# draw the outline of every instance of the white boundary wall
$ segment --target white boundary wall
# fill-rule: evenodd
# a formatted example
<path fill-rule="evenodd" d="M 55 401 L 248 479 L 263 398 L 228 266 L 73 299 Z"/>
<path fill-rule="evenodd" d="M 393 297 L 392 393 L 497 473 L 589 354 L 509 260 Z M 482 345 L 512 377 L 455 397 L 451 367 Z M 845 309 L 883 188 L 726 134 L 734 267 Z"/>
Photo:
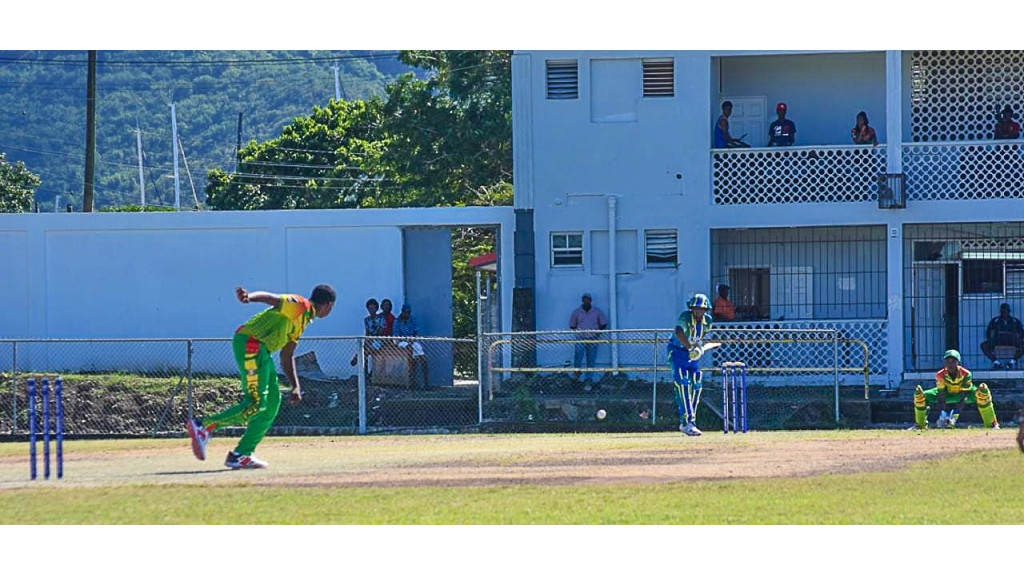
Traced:
<path fill-rule="evenodd" d="M 502 329 L 511 330 L 514 213 L 511 207 L 148 213 L 0 214 L 0 338 L 100 338 L 227 337 L 258 309 L 235 302 L 234 286 L 307 295 L 316 283 L 330 283 L 338 290 L 339 302 L 331 316 L 310 325 L 307 336 L 361 334 L 365 299 L 390 297 L 398 308 L 412 286 L 404 287 L 402 235 L 404 227 L 496 225 L 500 232 Z M 438 273 L 451 275 L 449 268 Z"/>

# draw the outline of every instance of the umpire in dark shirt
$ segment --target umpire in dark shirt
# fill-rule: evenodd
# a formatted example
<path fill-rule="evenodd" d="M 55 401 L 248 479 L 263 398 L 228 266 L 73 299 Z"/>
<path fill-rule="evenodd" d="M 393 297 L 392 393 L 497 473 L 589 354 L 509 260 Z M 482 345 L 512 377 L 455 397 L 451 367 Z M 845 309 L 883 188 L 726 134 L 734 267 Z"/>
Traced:
<path fill-rule="evenodd" d="M 1000 305 L 1000 315 L 991 320 L 986 330 L 986 339 L 981 345 L 982 352 L 993 362 L 993 369 L 1004 367 L 995 357 L 995 346 L 1014 346 L 1014 359 L 1006 361 L 1005 367 L 1013 369 L 1024 353 L 1024 329 L 1020 320 L 1010 315 L 1011 310 L 1008 302 Z"/>
<path fill-rule="evenodd" d="M 786 118 L 787 106 L 784 102 L 779 102 L 776 107 L 778 119 L 770 124 L 768 133 L 769 139 L 768 146 L 789 146 L 794 145 L 796 130 L 795 123 Z"/>

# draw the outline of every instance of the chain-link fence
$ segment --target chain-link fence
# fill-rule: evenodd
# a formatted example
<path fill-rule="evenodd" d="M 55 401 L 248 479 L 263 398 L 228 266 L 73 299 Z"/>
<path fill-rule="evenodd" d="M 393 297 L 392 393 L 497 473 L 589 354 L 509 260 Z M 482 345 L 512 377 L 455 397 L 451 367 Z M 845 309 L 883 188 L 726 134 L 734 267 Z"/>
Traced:
<path fill-rule="evenodd" d="M 189 416 L 209 416 L 241 400 L 239 371 L 229 339 L 42 340 L 0 340 L 0 435 L 26 434 L 28 429 L 27 380 L 63 376 L 67 435 L 80 437 L 180 435 Z M 479 424 L 477 340 L 446 338 L 336 337 L 303 339 L 295 356 L 296 370 L 303 388 L 303 401 L 295 406 L 283 402 L 271 434 L 335 434 L 423 428 L 459 427 Z M 275 354 L 282 390 L 290 386 Z M 241 433 L 241 429 L 227 428 L 219 433 Z"/>
<path fill-rule="evenodd" d="M 581 425 L 598 422 L 597 411 L 606 411 L 600 426 L 653 426 L 678 423 L 672 370 L 667 358 L 667 346 L 672 330 L 605 330 L 588 333 L 567 331 L 491 334 L 483 336 L 485 371 L 483 383 L 483 420 L 489 422 L 542 422 Z M 841 338 L 839 331 L 827 329 L 791 329 L 723 328 L 712 331 L 708 340 L 722 343 L 701 361 L 705 377 L 698 426 L 721 427 L 721 363 L 742 361 L 746 366 L 750 427 L 755 429 L 806 428 L 867 421 L 870 412 L 866 402 L 870 359 L 867 347 L 860 340 Z"/>

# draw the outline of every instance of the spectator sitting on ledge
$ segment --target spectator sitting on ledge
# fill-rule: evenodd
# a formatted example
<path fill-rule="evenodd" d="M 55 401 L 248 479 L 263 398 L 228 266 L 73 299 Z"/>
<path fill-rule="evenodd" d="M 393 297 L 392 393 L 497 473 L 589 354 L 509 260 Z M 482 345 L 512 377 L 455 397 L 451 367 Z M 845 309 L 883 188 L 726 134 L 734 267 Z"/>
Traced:
<path fill-rule="evenodd" d="M 1016 368 L 1017 361 L 1024 355 L 1024 329 L 1020 320 L 1011 316 L 1011 309 L 1009 303 L 1002 303 L 1000 307 L 1000 315 L 991 320 L 985 332 L 986 339 L 981 345 L 982 352 L 993 362 L 993 369 L 1005 368 L 1010 369 Z M 1006 360 L 1005 365 L 996 358 L 995 347 L 1014 347 L 1014 358 Z"/>

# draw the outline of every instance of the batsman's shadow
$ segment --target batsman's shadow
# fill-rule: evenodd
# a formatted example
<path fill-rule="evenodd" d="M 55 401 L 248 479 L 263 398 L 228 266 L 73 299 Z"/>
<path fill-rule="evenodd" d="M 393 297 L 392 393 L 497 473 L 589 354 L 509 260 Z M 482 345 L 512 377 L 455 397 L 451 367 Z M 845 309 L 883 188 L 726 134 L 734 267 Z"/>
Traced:
<path fill-rule="evenodd" d="M 212 474 L 216 474 L 228 472 L 232 472 L 235 470 L 224 468 L 226 469 L 206 470 L 184 471 L 156 472 L 155 475 L 191 475 Z"/>

